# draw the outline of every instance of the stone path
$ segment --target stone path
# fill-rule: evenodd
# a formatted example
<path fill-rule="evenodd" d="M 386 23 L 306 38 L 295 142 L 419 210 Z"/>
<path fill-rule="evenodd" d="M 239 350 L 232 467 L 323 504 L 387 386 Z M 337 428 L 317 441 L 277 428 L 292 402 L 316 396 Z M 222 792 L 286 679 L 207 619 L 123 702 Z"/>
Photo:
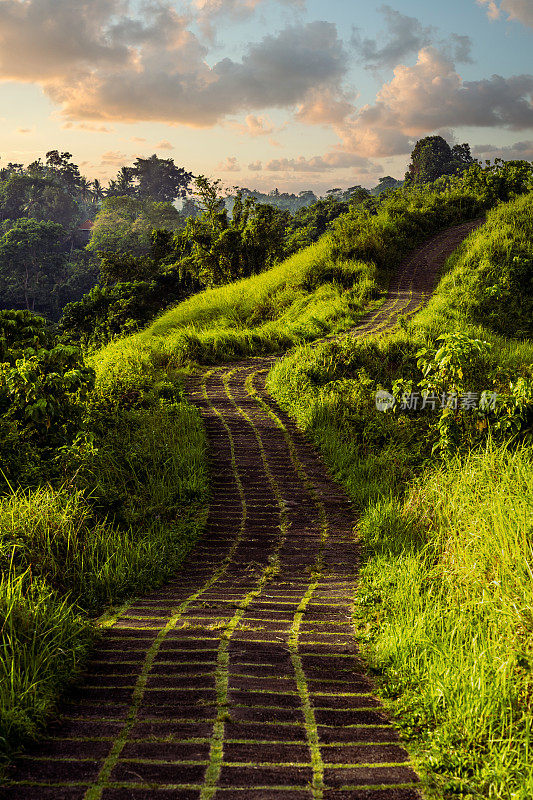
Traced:
<path fill-rule="evenodd" d="M 202 412 L 209 438 L 212 499 L 206 534 L 171 584 L 131 603 L 106 632 L 89 663 L 84 683 L 62 702 L 62 719 L 50 727 L 46 741 L 32 747 L 17 764 L 1 797 L 19 800 L 414 800 L 418 798 L 417 777 L 357 658 L 351 622 L 358 559 L 349 500 L 328 475 L 316 452 L 265 393 L 265 377 L 273 359 L 265 358 L 210 370 L 194 381 L 189 393 Z M 416 314 L 432 289 L 439 266 L 476 224 L 471 222 L 440 234 L 406 260 L 391 287 L 387 302 L 379 311 L 367 315 L 350 335 L 363 335 L 392 327 L 400 314 Z"/>

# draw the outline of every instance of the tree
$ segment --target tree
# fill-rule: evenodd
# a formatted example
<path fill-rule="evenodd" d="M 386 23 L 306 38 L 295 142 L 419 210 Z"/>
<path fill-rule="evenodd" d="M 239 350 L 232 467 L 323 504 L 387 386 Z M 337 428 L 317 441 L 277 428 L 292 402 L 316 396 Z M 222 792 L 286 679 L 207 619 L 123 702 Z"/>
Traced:
<path fill-rule="evenodd" d="M 81 352 L 76 348 L 58 344 L 45 320 L 27 311 L 0 311 L 0 460 L 3 471 L 10 484 L 27 486 L 58 478 L 58 447 L 70 446 L 81 427 L 85 399 L 94 385 L 94 372 L 83 363 Z"/>
<path fill-rule="evenodd" d="M 342 214 L 346 213 L 350 207 L 348 200 L 339 198 L 337 193 L 342 193 L 341 189 L 327 191 L 327 198 L 321 198 L 311 205 L 301 208 L 289 221 L 286 232 L 286 247 L 287 253 L 293 253 L 317 240 L 324 234 L 332 222 Z"/>
<path fill-rule="evenodd" d="M 457 167 L 457 172 L 461 172 L 467 169 L 475 163 L 475 160 L 472 156 L 470 146 L 468 143 L 454 145 L 452 148 L 452 155 Z"/>
<path fill-rule="evenodd" d="M 420 184 L 432 182 L 443 176 L 457 174 L 468 168 L 474 161 L 470 153 L 470 148 L 468 144 L 456 145 L 452 149 L 442 136 L 430 136 L 418 141 L 411 155 L 411 161 L 405 176 L 406 184 Z"/>
<path fill-rule="evenodd" d="M 379 185 L 373 188 L 370 193 L 375 196 L 380 194 L 385 191 L 392 190 L 399 188 L 403 185 L 403 181 L 398 180 L 390 176 L 386 176 L 379 178 Z"/>
<path fill-rule="evenodd" d="M 221 195 L 221 181 L 198 176 L 196 180 L 196 191 L 202 212 L 197 218 L 188 217 L 185 229 L 176 235 L 174 241 L 174 261 L 206 286 L 214 286 L 257 273 L 268 268 L 285 255 L 285 232 L 290 216 L 288 212 L 269 205 L 257 204 L 252 196 L 243 197 L 243 192 L 238 192 L 234 199 L 233 213 L 230 218 Z"/>
<path fill-rule="evenodd" d="M 39 305 L 46 304 L 54 286 L 58 281 L 63 260 L 62 254 L 65 238 L 65 232 L 62 226 L 52 222 L 42 222 L 32 219 L 19 219 L 9 228 L 0 239 L 0 283 L 4 306 L 22 306 L 32 311 Z"/>
<path fill-rule="evenodd" d="M 131 197 L 117 197 L 111 196 L 104 200 L 96 216 L 88 249 L 100 255 L 113 254 L 140 256 L 148 253 L 151 245 L 151 237 L 153 229 L 163 229 L 175 231 L 182 227 L 182 217 L 174 206 L 167 202 L 159 202 L 151 200 L 142 200 Z"/>
<path fill-rule="evenodd" d="M 186 197 L 192 177 L 192 173 L 186 172 L 184 168 L 176 166 L 173 159 L 160 159 L 155 154 L 146 159 L 137 158 L 133 168 L 133 173 L 138 183 L 137 194 L 141 199 L 148 198 L 162 202 L 174 202 L 177 197 Z"/>
<path fill-rule="evenodd" d="M 75 195 L 81 191 L 83 179 L 80 173 L 78 166 L 72 163 L 72 155 L 67 152 L 61 152 L 53 150 L 46 153 L 46 173 L 55 177 L 58 182 L 64 185 L 71 195 Z"/>
<path fill-rule="evenodd" d="M 104 189 L 101 183 L 98 179 L 94 179 L 92 183 L 92 193 L 94 200 L 98 203 L 104 198 L 105 194 Z"/>
<path fill-rule="evenodd" d="M 62 225 L 67 229 L 74 228 L 80 218 L 80 211 L 76 202 L 63 186 L 59 185 L 49 178 L 14 172 L 4 181 L 0 183 L 0 220 L 15 220 L 25 217 L 45 221 L 55 222 Z"/>

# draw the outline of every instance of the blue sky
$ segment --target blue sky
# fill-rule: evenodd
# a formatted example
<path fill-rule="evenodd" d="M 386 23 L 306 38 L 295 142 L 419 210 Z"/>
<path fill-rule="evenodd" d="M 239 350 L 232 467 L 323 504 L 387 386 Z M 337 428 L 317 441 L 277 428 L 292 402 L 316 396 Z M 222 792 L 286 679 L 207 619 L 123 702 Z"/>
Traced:
<path fill-rule="evenodd" d="M 374 185 L 382 174 L 403 175 L 414 141 L 428 134 L 443 134 L 451 143 L 469 141 L 477 157 L 533 158 L 533 79 L 531 67 L 533 0 L 450 0 L 445 4 L 408 0 L 369 4 L 360 0 L 131 0 L 0 0 L 0 98 L 2 123 L 1 160 L 27 163 L 50 149 L 69 150 L 87 175 L 105 180 L 140 155 L 171 157 L 190 171 L 221 177 L 229 185 L 323 192 L 332 186 Z"/>

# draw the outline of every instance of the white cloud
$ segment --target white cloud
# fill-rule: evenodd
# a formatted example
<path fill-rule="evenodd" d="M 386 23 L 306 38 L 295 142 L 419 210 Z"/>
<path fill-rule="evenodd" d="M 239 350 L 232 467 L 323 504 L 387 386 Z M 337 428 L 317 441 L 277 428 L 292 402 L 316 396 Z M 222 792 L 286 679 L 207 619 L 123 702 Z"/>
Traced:
<path fill-rule="evenodd" d="M 236 157 L 228 157 L 222 162 L 217 165 L 217 170 L 225 172 L 240 172 L 241 168 Z"/>
<path fill-rule="evenodd" d="M 155 148 L 159 150 L 171 150 L 175 149 L 173 144 L 167 140 L 162 140 L 156 144 Z"/>
<path fill-rule="evenodd" d="M 248 169 L 251 171 L 262 171 L 262 161 L 258 160 L 249 164 L 248 165 Z"/>
<path fill-rule="evenodd" d="M 207 49 L 188 27 L 190 18 L 180 15 L 168 0 L 152 0 L 140 8 L 145 10 L 137 18 L 128 14 L 128 0 L 0 0 L 0 79 L 39 83 L 51 99 L 61 106 L 63 114 L 70 121 L 131 121 L 150 120 L 197 126 L 211 126 L 231 114 L 246 112 L 250 114 L 268 108 L 291 108 L 304 101 L 310 91 L 337 87 L 346 73 L 347 59 L 335 25 L 327 22 L 298 23 L 249 45 L 240 61 L 224 58 L 211 66 L 206 61 Z"/>
<path fill-rule="evenodd" d="M 525 25 L 533 28 L 533 3 L 529 0 L 501 0 L 500 5 L 494 0 L 477 0 L 478 4 L 487 6 L 487 13 L 489 17 L 494 20 L 500 18 L 503 13 L 507 14 L 509 19 L 520 22 Z"/>
<path fill-rule="evenodd" d="M 496 75 L 481 81 L 463 81 L 452 60 L 434 47 L 427 47 L 420 51 L 417 63 L 412 67 L 401 65 L 396 67 L 392 80 L 382 86 L 373 105 L 366 105 L 336 128 L 346 150 L 368 156 L 389 156 L 411 152 L 414 139 L 442 128 L 465 126 L 486 127 L 503 127 L 516 130 L 523 130 L 533 127 L 533 75 L 520 75 L 507 78 Z"/>
<path fill-rule="evenodd" d="M 498 157 L 507 160 L 533 160 L 533 140 L 516 141 L 513 145 L 499 146 L 488 144 L 481 144 L 474 147 L 472 152 L 475 157 L 482 160 L 487 159 L 494 159 Z"/>

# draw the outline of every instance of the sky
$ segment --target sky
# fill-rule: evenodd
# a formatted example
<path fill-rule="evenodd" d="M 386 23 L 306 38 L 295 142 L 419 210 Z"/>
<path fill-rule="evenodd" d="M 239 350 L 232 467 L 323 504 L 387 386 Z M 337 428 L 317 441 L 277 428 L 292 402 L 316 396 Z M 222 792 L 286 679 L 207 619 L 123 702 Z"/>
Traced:
<path fill-rule="evenodd" d="M 86 176 L 106 181 L 137 158 L 157 154 L 192 172 L 221 178 L 226 185 L 295 192 L 311 189 L 320 194 L 333 187 L 375 186 L 381 176 L 403 177 L 415 140 L 428 135 L 443 135 L 450 144 L 469 142 L 476 158 L 533 158 L 533 0 L 447 0 L 446 4 L 419 0 L 249 0 L 0 0 L 0 164 L 29 162 L 51 150 L 69 151 Z"/>

